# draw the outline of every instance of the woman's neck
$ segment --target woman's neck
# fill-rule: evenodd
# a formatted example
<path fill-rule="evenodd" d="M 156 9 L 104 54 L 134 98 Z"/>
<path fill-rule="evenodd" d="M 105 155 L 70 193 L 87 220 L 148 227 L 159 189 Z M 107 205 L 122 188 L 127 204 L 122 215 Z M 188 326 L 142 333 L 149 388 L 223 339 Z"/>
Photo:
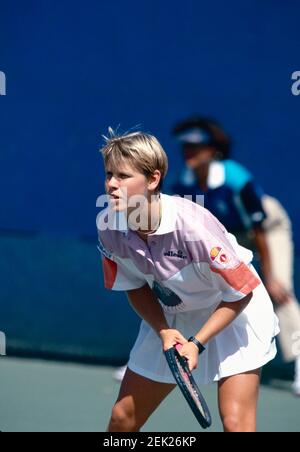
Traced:
<path fill-rule="evenodd" d="M 161 209 L 161 199 L 160 195 L 156 196 L 152 194 L 152 199 L 146 202 L 145 202 L 143 206 L 139 208 L 137 215 L 133 215 L 133 218 L 137 220 L 134 225 L 131 224 L 130 218 L 131 214 L 128 217 L 128 226 L 134 226 L 132 227 L 143 240 L 147 241 L 147 236 L 157 231 L 160 225 L 162 212 Z M 135 212 L 136 208 L 132 211 Z"/>

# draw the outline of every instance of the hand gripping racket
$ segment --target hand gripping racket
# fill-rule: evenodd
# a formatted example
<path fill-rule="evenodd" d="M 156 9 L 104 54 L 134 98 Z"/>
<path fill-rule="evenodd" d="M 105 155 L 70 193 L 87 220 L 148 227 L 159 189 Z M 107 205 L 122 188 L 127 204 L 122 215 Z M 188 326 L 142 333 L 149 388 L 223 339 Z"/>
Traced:
<path fill-rule="evenodd" d="M 183 395 L 187 401 L 195 416 L 202 428 L 206 429 L 206 428 L 210 427 L 212 422 L 210 413 L 207 405 L 189 369 L 187 360 L 179 354 L 178 350 L 179 346 L 168 349 L 165 353 L 166 358 L 171 371 Z"/>

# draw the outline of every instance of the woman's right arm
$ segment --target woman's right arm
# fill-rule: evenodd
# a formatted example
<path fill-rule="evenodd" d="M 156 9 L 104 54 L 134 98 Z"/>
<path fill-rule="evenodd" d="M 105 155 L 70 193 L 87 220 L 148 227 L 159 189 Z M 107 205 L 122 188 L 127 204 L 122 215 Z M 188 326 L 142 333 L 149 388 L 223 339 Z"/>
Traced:
<path fill-rule="evenodd" d="M 151 289 L 148 284 L 147 284 L 140 288 L 127 291 L 127 297 L 132 307 L 143 320 L 148 323 L 161 339 L 163 343 L 164 350 L 166 350 L 174 345 L 178 343 L 183 344 L 188 341 L 183 337 L 179 331 L 170 329 L 161 306 L 157 298 Z"/>

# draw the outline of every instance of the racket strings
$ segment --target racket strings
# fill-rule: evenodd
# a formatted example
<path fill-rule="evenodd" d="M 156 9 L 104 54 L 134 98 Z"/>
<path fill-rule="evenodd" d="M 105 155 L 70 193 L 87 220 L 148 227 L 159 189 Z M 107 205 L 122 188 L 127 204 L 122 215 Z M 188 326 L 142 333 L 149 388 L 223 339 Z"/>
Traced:
<path fill-rule="evenodd" d="M 176 357 L 176 362 L 180 373 L 186 384 L 188 390 L 191 396 L 204 417 L 205 417 L 206 414 L 204 409 L 203 409 L 201 401 L 199 399 L 198 394 L 196 390 L 190 381 L 188 373 L 185 370 L 183 366 L 182 368 L 182 364 Z"/>

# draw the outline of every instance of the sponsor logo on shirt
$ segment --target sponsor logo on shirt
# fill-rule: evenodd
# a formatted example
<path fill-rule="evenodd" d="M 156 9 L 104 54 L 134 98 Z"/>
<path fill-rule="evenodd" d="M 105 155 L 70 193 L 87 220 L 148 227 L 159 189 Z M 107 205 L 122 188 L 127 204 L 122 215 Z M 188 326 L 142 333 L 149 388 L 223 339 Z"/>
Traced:
<path fill-rule="evenodd" d="M 211 249 L 210 256 L 212 260 L 212 261 L 216 262 L 220 264 L 227 264 L 230 260 L 229 256 L 225 253 L 223 249 L 219 247 L 215 247 Z"/>
<path fill-rule="evenodd" d="M 212 248 L 212 249 L 210 253 L 211 258 L 213 261 L 217 258 L 219 254 L 222 249 L 219 247 L 216 247 Z"/>
<path fill-rule="evenodd" d="M 177 251 L 169 251 L 164 253 L 164 256 L 169 257 L 177 257 L 181 259 L 186 259 L 187 257 L 188 256 L 184 255 L 183 251 L 179 250 Z"/>

